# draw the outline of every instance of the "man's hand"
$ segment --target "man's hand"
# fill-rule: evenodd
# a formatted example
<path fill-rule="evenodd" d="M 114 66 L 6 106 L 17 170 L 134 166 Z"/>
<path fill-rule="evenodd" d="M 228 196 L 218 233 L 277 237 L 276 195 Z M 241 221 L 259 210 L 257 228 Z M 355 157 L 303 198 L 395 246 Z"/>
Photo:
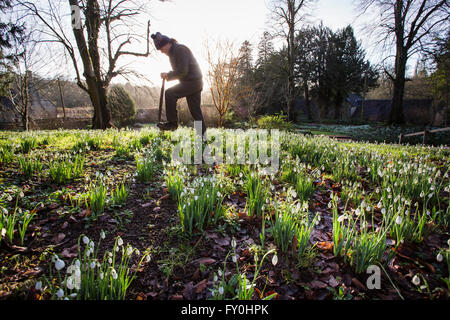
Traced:
<path fill-rule="evenodd" d="M 160 75 L 162 79 L 168 80 L 168 73 L 161 73 L 161 75 Z"/>

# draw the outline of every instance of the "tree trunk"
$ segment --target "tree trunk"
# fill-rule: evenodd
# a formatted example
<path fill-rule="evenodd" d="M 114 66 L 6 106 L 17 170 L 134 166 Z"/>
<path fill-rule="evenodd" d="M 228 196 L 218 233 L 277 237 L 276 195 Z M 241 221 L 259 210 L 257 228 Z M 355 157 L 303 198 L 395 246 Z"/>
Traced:
<path fill-rule="evenodd" d="M 403 112 L 403 101 L 405 82 L 407 55 L 407 49 L 404 43 L 404 32 L 405 34 L 403 15 L 403 0 L 397 0 L 394 9 L 395 24 L 396 44 L 395 76 L 393 97 L 389 117 L 388 124 L 404 124 L 405 122 Z"/>
<path fill-rule="evenodd" d="M 311 109 L 309 95 L 309 89 L 307 84 L 305 80 L 304 89 L 305 101 L 305 105 L 307 113 L 308 120 L 311 121 L 312 119 Z"/>
<path fill-rule="evenodd" d="M 79 29 L 74 27 L 73 31 L 84 68 L 84 74 L 88 91 L 94 110 L 94 115 L 92 125 L 93 129 L 104 129 L 112 127 L 110 110 L 107 105 L 106 87 L 101 78 L 100 57 L 97 44 L 98 40 L 98 32 L 100 24 L 100 18 L 98 8 L 98 4 L 96 0 L 91 0 L 87 2 L 85 14 L 86 18 L 86 25 L 88 29 L 89 49 L 82 28 Z M 79 6 L 78 0 L 69 0 L 70 5 Z"/>
<path fill-rule="evenodd" d="M 66 119 L 66 115 L 65 104 L 64 97 L 63 93 L 60 79 L 58 79 L 59 95 L 60 93 L 61 104 L 63 111 L 63 116 L 64 120 Z"/>
<path fill-rule="evenodd" d="M 30 94 L 29 88 L 30 80 L 30 73 L 29 71 L 25 71 L 25 73 L 22 85 L 22 90 L 24 91 L 22 95 L 23 112 L 22 117 L 23 126 L 25 131 L 29 131 L 29 114 Z"/>
<path fill-rule="evenodd" d="M 405 120 L 403 112 L 403 101 L 405 85 L 406 65 L 406 53 L 403 48 L 400 53 L 397 53 L 396 64 L 395 68 L 396 70 L 396 74 L 394 84 L 394 89 L 393 96 L 389 118 L 388 124 L 404 124 Z"/>

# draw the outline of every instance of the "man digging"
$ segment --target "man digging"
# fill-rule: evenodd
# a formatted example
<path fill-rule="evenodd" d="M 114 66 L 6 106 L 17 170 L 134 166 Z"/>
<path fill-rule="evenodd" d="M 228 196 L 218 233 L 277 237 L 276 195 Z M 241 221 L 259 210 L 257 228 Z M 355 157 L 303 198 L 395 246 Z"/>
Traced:
<path fill-rule="evenodd" d="M 178 80 L 180 83 L 170 88 L 165 91 L 166 116 L 168 122 L 159 122 L 157 126 L 162 130 L 174 130 L 178 128 L 177 104 L 178 99 L 185 97 L 187 101 L 190 112 L 195 121 L 202 121 L 202 135 L 206 132 L 206 127 L 201 108 L 201 92 L 203 88 L 203 84 L 201 71 L 197 62 L 189 48 L 184 45 L 180 44 L 174 39 L 169 38 L 158 32 L 150 36 L 154 39 L 155 48 L 168 56 L 173 70 L 167 73 L 161 73 L 161 78 L 167 81 Z"/>

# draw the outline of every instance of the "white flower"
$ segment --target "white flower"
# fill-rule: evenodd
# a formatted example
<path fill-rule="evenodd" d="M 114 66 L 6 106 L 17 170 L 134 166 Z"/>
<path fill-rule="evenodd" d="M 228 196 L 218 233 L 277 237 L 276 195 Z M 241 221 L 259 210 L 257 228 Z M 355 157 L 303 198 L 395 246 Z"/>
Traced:
<path fill-rule="evenodd" d="M 102 281 L 104 278 L 104 273 L 102 272 L 101 271 L 99 276 Z"/>
<path fill-rule="evenodd" d="M 340 216 L 339 216 L 337 220 L 338 222 L 342 222 L 343 221 L 347 218 L 345 214 L 344 214 Z"/>
<path fill-rule="evenodd" d="M 62 298 L 64 296 L 64 292 L 61 288 L 57 291 L 56 295 L 58 298 Z"/>
<path fill-rule="evenodd" d="M 412 283 L 416 285 L 419 285 L 420 283 L 420 277 L 419 279 L 418 275 L 415 275 L 412 280 Z"/>
<path fill-rule="evenodd" d="M 218 281 L 218 277 L 215 273 L 213 280 L 214 282 Z"/>
<path fill-rule="evenodd" d="M 100 234 L 101 238 L 101 239 L 105 239 L 106 236 L 104 231 L 102 230 Z"/>
<path fill-rule="evenodd" d="M 111 264 L 112 264 L 112 258 L 108 258 L 108 263 Z"/>
<path fill-rule="evenodd" d="M 65 265 L 64 261 L 58 258 L 55 262 L 55 267 L 57 271 L 58 269 L 58 271 L 62 269 L 62 267 L 63 269 Z"/>
<path fill-rule="evenodd" d="M 219 274 L 217 275 L 222 276 L 222 272 L 219 268 L 218 273 Z"/>
<path fill-rule="evenodd" d="M 224 288 L 223 287 L 219 287 L 219 293 L 222 295 L 224 292 Z"/>
<path fill-rule="evenodd" d="M 236 246 L 236 240 L 233 238 L 231 242 L 232 247 L 235 248 Z"/>
<path fill-rule="evenodd" d="M 198 200 L 198 196 L 196 195 L 194 198 L 195 202 L 196 201 Z"/>
<path fill-rule="evenodd" d="M 151 261 L 151 256 L 150 255 L 146 255 L 146 261 L 147 263 Z"/>
<path fill-rule="evenodd" d="M 83 236 L 82 240 L 85 245 L 87 245 L 89 242 L 90 241 L 88 237 L 87 236 Z"/>
<path fill-rule="evenodd" d="M 95 268 L 96 264 L 94 261 L 90 263 L 90 268 L 93 269 Z"/>
<path fill-rule="evenodd" d="M 118 277 L 117 273 L 115 269 L 112 269 L 111 274 L 112 277 L 115 281 Z"/>
<path fill-rule="evenodd" d="M 12 201 L 13 199 L 11 195 L 8 195 L 7 199 L 8 201 Z"/>
<path fill-rule="evenodd" d="M 37 281 L 35 285 L 35 289 L 39 291 L 43 290 L 42 289 L 42 283 L 41 281 Z"/>
<path fill-rule="evenodd" d="M 272 264 L 275 266 L 278 262 L 278 258 L 276 254 L 275 254 L 272 259 Z"/>
<path fill-rule="evenodd" d="M 400 224 L 399 225 L 402 223 L 402 219 L 401 216 L 397 216 L 396 221 L 395 219 L 396 224 Z"/>
<path fill-rule="evenodd" d="M 73 290 L 75 287 L 75 282 L 74 277 L 70 276 L 72 277 L 68 277 L 66 281 L 66 286 L 69 290 Z"/>
<path fill-rule="evenodd" d="M 439 253 L 436 258 L 436 259 L 438 262 L 442 262 L 443 260 L 443 255 L 440 253 Z"/>
<path fill-rule="evenodd" d="M 237 261 L 237 259 L 236 255 L 233 255 L 232 257 L 232 261 L 235 262 Z"/>
<path fill-rule="evenodd" d="M 117 242 L 118 246 L 122 246 L 123 245 L 123 241 L 121 237 L 118 237 Z"/>
<path fill-rule="evenodd" d="M 127 254 L 127 256 L 131 256 L 132 252 L 133 254 L 133 249 L 131 246 L 127 248 L 126 256 Z"/>
<path fill-rule="evenodd" d="M 386 209 L 384 208 L 382 208 L 381 212 L 383 215 L 386 214 Z"/>
<path fill-rule="evenodd" d="M 24 193 L 21 191 L 19 195 L 20 198 L 23 198 L 24 197 Z"/>

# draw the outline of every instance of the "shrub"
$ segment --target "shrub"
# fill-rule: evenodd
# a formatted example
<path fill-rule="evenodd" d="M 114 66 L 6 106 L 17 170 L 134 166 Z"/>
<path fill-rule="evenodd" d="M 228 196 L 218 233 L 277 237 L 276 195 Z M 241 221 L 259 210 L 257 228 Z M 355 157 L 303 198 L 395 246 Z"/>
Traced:
<path fill-rule="evenodd" d="M 271 130 L 269 129 L 290 130 L 291 130 L 295 127 L 292 123 L 287 121 L 287 116 L 282 114 L 278 114 L 280 115 L 268 115 L 260 117 L 257 121 L 257 124 L 260 129 L 266 129 Z"/>
<path fill-rule="evenodd" d="M 122 127 L 133 124 L 135 120 L 136 114 L 136 107 L 134 101 L 130 95 L 122 86 L 115 85 L 110 88 L 108 95 L 108 104 L 111 111 L 111 115 L 114 123 L 117 127 Z"/>

